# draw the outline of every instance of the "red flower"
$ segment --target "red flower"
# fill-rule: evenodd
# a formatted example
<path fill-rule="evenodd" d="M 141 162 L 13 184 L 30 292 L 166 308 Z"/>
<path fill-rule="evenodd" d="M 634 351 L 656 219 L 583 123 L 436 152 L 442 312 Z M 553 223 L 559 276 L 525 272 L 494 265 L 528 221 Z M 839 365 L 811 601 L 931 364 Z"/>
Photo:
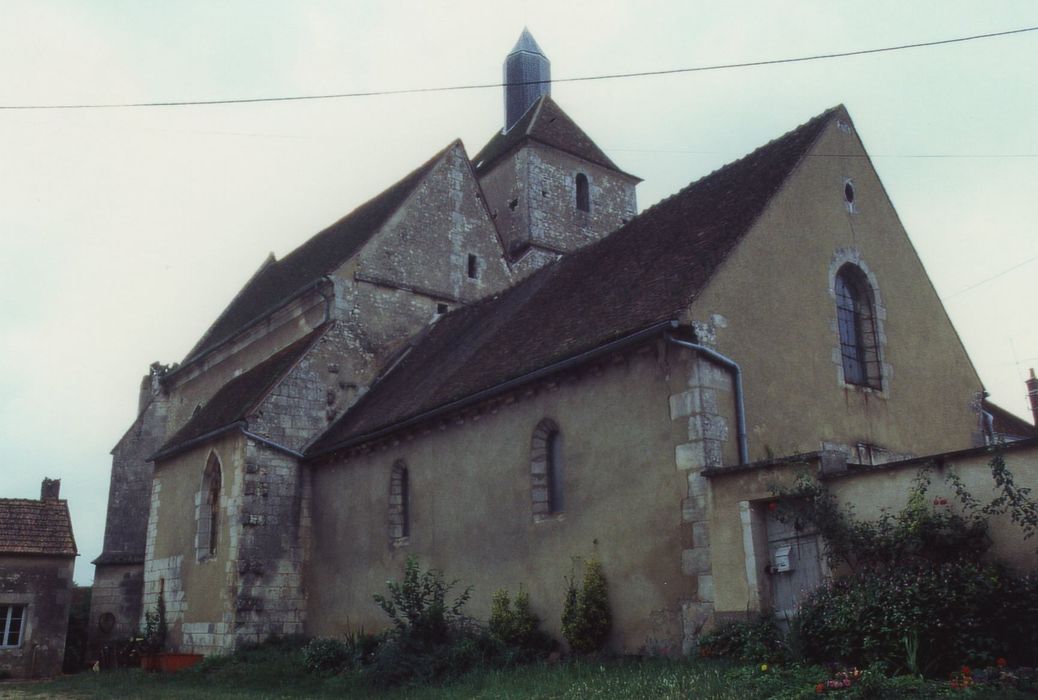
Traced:
<path fill-rule="evenodd" d="M 1007 661 L 1004 657 L 999 657 L 996 661 L 996 665 L 1001 668 L 1003 668 L 1007 666 Z"/>
<path fill-rule="evenodd" d="M 818 694 L 823 694 L 825 691 L 825 684 L 823 683 L 818 683 L 815 687 L 815 693 Z"/>
<path fill-rule="evenodd" d="M 769 503 L 767 507 L 769 511 L 776 511 L 778 508 L 778 503 L 773 501 Z"/>
<path fill-rule="evenodd" d="M 970 667 L 966 666 L 961 667 L 961 672 L 963 676 L 969 676 L 971 675 L 971 671 Z"/>

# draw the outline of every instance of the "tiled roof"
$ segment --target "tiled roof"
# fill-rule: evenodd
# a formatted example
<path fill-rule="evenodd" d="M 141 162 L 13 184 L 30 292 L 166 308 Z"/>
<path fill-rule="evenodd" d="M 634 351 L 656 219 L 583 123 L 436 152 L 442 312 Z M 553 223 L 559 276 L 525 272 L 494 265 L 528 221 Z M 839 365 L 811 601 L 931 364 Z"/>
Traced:
<path fill-rule="evenodd" d="M 37 500 L 23 499 L 0 499 L 0 554 L 13 554 L 59 556 L 76 556 L 77 552 L 67 501 L 60 499 Z"/>
<path fill-rule="evenodd" d="M 246 418 L 306 352 L 328 326 L 322 326 L 222 386 L 200 410 L 156 452 L 155 457 L 160 458 L 170 455 L 193 440 L 231 426 Z"/>
<path fill-rule="evenodd" d="M 996 435 L 1022 439 L 1038 436 L 1038 430 L 1035 426 L 997 405 L 985 399 L 982 407 L 993 416 L 993 430 Z"/>
<path fill-rule="evenodd" d="M 741 159 L 710 174 L 649 209 L 601 241 L 566 256 L 498 296 L 452 312 L 438 321 L 426 337 L 389 373 L 307 450 L 314 456 L 364 436 L 678 316 L 705 286 L 714 272 L 749 229 L 836 112 L 834 108 Z"/>
<path fill-rule="evenodd" d="M 262 317 L 340 266 L 362 247 L 371 237 L 397 210 L 453 144 L 452 143 L 398 182 L 310 239 L 279 261 L 269 258 L 252 277 L 188 354 L 183 366 L 207 349 L 229 338 L 252 322 Z"/>
<path fill-rule="evenodd" d="M 498 160 L 526 141 L 533 140 L 569 153 L 590 162 L 618 172 L 623 172 L 558 105 L 551 97 L 546 95 L 539 99 L 510 130 L 504 133 L 498 132 L 472 160 L 477 174 L 482 175 Z"/>

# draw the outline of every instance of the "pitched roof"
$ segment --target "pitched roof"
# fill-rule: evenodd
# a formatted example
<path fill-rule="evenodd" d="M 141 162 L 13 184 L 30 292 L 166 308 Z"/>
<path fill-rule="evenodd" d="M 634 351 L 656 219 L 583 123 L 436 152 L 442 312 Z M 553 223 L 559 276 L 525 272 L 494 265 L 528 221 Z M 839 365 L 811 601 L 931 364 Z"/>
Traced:
<path fill-rule="evenodd" d="M 477 174 L 482 175 L 499 159 L 529 140 L 536 141 L 568 153 L 616 172 L 623 172 L 558 105 L 548 94 L 537 100 L 517 122 L 506 132 L 497 132 L 472 160 Z"/>
<path fill-rule="evenodd" d="M 159 459 L 171 456 L 193 441 L 231 427 L 247 418 L 271 390 L 309 349 L 328 326 L 318 328 L 222 386 L 202 408 L 156 452 L 152 459 Z"/>
<path fill-rule="evenodd" d="M 255 320 L 263 317 L 340 266 L 358 251 L 396 211 L 451 147 L 452 143 L 436 154 L 425 163 L 377 196 L 356 208 L 349 214 L 311 238 L 278 262 L 272 254 L 240 291 L 188 354 L 182 366 L 188 363 L 206 350 L 226 340 Z"/>
<path fill-rule="evenodd" d="M 984 410 L 991 414 L 993 419 L 993 432 L 998 436 L 1020 439 L 1024 439 L 1038 436 L 1038 430 L 1035 426 L 1012 413 L 984 398 L 982 402 Z"/>
<path fill-rule="evenodd" d="M 74 537 L 66 499 L 33 500 L 29 499 L 0 499 L 0 554 L 60 556 L 76 556 L 78 552 Z"/>
<path fill-rule="evenodd" d="M 839 108 L 834 108 L 743 158 L 708 175 L 646 211 L 604 239 L 541 269 L 513 288 L 473 306 L 460 308 L 442 318 L 405 358 L 306 451 L 316 456 L 390 426 L 676 317 L 706 285 L 712 275 L 759 216 Z"/>

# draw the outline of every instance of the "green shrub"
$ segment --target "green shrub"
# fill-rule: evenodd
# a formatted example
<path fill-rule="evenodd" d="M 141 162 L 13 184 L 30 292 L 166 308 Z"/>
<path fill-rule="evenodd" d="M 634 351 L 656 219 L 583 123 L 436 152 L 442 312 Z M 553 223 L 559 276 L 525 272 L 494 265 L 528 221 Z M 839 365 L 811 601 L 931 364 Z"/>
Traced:
<path fill-rule="evenodd" d="M 904 508 L 869 522 L 856 519 L 850 506 L 841 505 L 827 487 L 806 474 L 800 476 L 792 490 L 773 489 L 784 498 L 778 516 L 786 522 L 811 523 L 822 533 L 830 565 L 845 574 L 815 590 L 802 605 L 793 627 L 807 657 L 819 661 L 842 661 L 861 665 L 877 663 L 914 674 L 932 674 L 958 668 L 960 664 L 982 665 L 1002 656 L 1024 666 L 1038 662 L 1038 634 L 1032 621 L 1038 618 L 1038 584 L 1033 576 L 1018 577 L 995 564 L 985 563 L 982 557 L 989 547 L 988 518 L 1001 514 L 1020 527 L 1026 540 L 1038 529 L 1038 506 L 1026 488 L 1019 488 L 998 454 L 989 462 L 997 495 L 986 505 L 971 495 L 954 472 L 944 478 L 953 491 L 959 507 L 944 497 L 930 497 L 931 469 L 925 468 L 918 473 Z"/>
<path fill-rule="evenodd" d="M 539 629 L 540 620 L 530 609 L 529 594 L 520 587 L 513 606 L 507 589 L 499 589 L 493 596 L 488 631 L 508 649 L 507 660 L 525 663 L 541 658 L 553 651 L 556 645 L 549 635 Z"/>
<path fill-rule="evenodd" d="M 403 581 L 387 581 L 388 597 L 376 593 L 374 600 L 392 620 L 394 627 L 372 654 L 370 666 L 365 670 L 366 677 L 376 686 L 389 686 L 407 683 L 425 683 L 460 674 L 501 655 L 501 644 L 484 628 L 462 615 L 462 609 L 471 595 L 471 587 L 465 589 L 450 605 L 446 597 L 457 581 L 447 583 L 440 571 L 432 570 L 422 571 L 417 560 L 410 556 L 405 563 Z"/>
<path fill-rule="evenodd" d="M 756 620 L 729 622 L 712 631 L 700 636 L 698 642 L 700 656 L 711 658 L 726 658 L 755 663 L 767 662 L 772 663 L 788 658 L 785 636 L 772 616 L 767 614 L 761 614 Z"/>
<path fill-rule="evenodd" d="M 354 649 L 344 641 L 327 638 L 314 638 L 302 650 L 305 668 L 311 673 L 326 674 L 340 673 L 353 665 Z"/>
<path fill-rule="evenodd" d="M 416 558 L 409 556 L 405 563 L 403 581 L 399 583 L 394 580 L 387 581 L 389 598 L 377 593 L 372 597 L 391 619 L 397 632 L 406 637 L 423 643 L 440 644 L 446 642 L 450 623 L 461 618 L 461 609 L 471 596 L 471 587 L 467 588 L 448 606 L 445 598 L 457 581 L 446 583 L 442 573 L 432 569 L 422 572 Z"/>
<path fill-rule="evenodd" d="M 595 557 L 585 561 L 582 588 L 577 588 L 573 579 L 569 579 L 562 618 L 562 627 L 563 633 L 573 652 L 580 654 L 592 653 L 602 650 L 607 644 L 611 628 L 611 611 L 608 599 L 608 589 L 601 563 Z"/>
<path fill-rule="evenodd" d="M 459 676 L 481 666 L 493 666 L 502 657 L 503 649 L 501 643 L 484 628 L 473 622 L 456 619 L 449 624 L 445 637 L 441 642 L 432 644 L 398 633 L 391 634 L 378 648 L 370 665 L 363 669 L 365 679 L 374 687 L 386 687 L 407 684 L 425 684 Z"/>
<path fill-rule="evenodd" d="M 1038 619 L 1038 588 L 1033 577 L 1017 577 L 996 566 L 963 561 L 929 565 L 921 564 L 837 579 L 818 588 L 804 602 L 795 622 L 807 655 L 818 661 L 840 661 L 865 665 L 882 662 L 894 669 L 925 674 L 942 673 L 963 665 L 989 665 L 1002 656 L 1022 665 L 1032 665 L 1038 660 L 1033 620 Z"/>

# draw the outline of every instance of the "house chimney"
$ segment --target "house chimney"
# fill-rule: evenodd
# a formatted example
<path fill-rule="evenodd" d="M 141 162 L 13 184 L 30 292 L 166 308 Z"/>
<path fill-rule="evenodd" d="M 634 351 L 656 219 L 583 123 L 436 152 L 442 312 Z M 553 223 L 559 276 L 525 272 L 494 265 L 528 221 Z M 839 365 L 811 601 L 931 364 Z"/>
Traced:
<path fill-rule="evenodd" d="M 504 62 L 505 104 L 506 117 L 504 132 L 509 131 L 541 96 L 550 94 L 550 63 L 528 30 L 525 27 L 518 41 Z"/>
<path fill-rule="evenodd" d="M 55 500 L 59 499 L 61 479 L 54 479 L 44 478 L 41 487 L 41 500 Z"/>
<path fill-rule="evenodd" d="M 1030 368 L 1030 377 L 1026 380 L 1026 384 L 1028 391 L 1028 397 L 1034 424 L 1038 427 L 1038 378 L 1036 378 L 1034 368 Z"/>

